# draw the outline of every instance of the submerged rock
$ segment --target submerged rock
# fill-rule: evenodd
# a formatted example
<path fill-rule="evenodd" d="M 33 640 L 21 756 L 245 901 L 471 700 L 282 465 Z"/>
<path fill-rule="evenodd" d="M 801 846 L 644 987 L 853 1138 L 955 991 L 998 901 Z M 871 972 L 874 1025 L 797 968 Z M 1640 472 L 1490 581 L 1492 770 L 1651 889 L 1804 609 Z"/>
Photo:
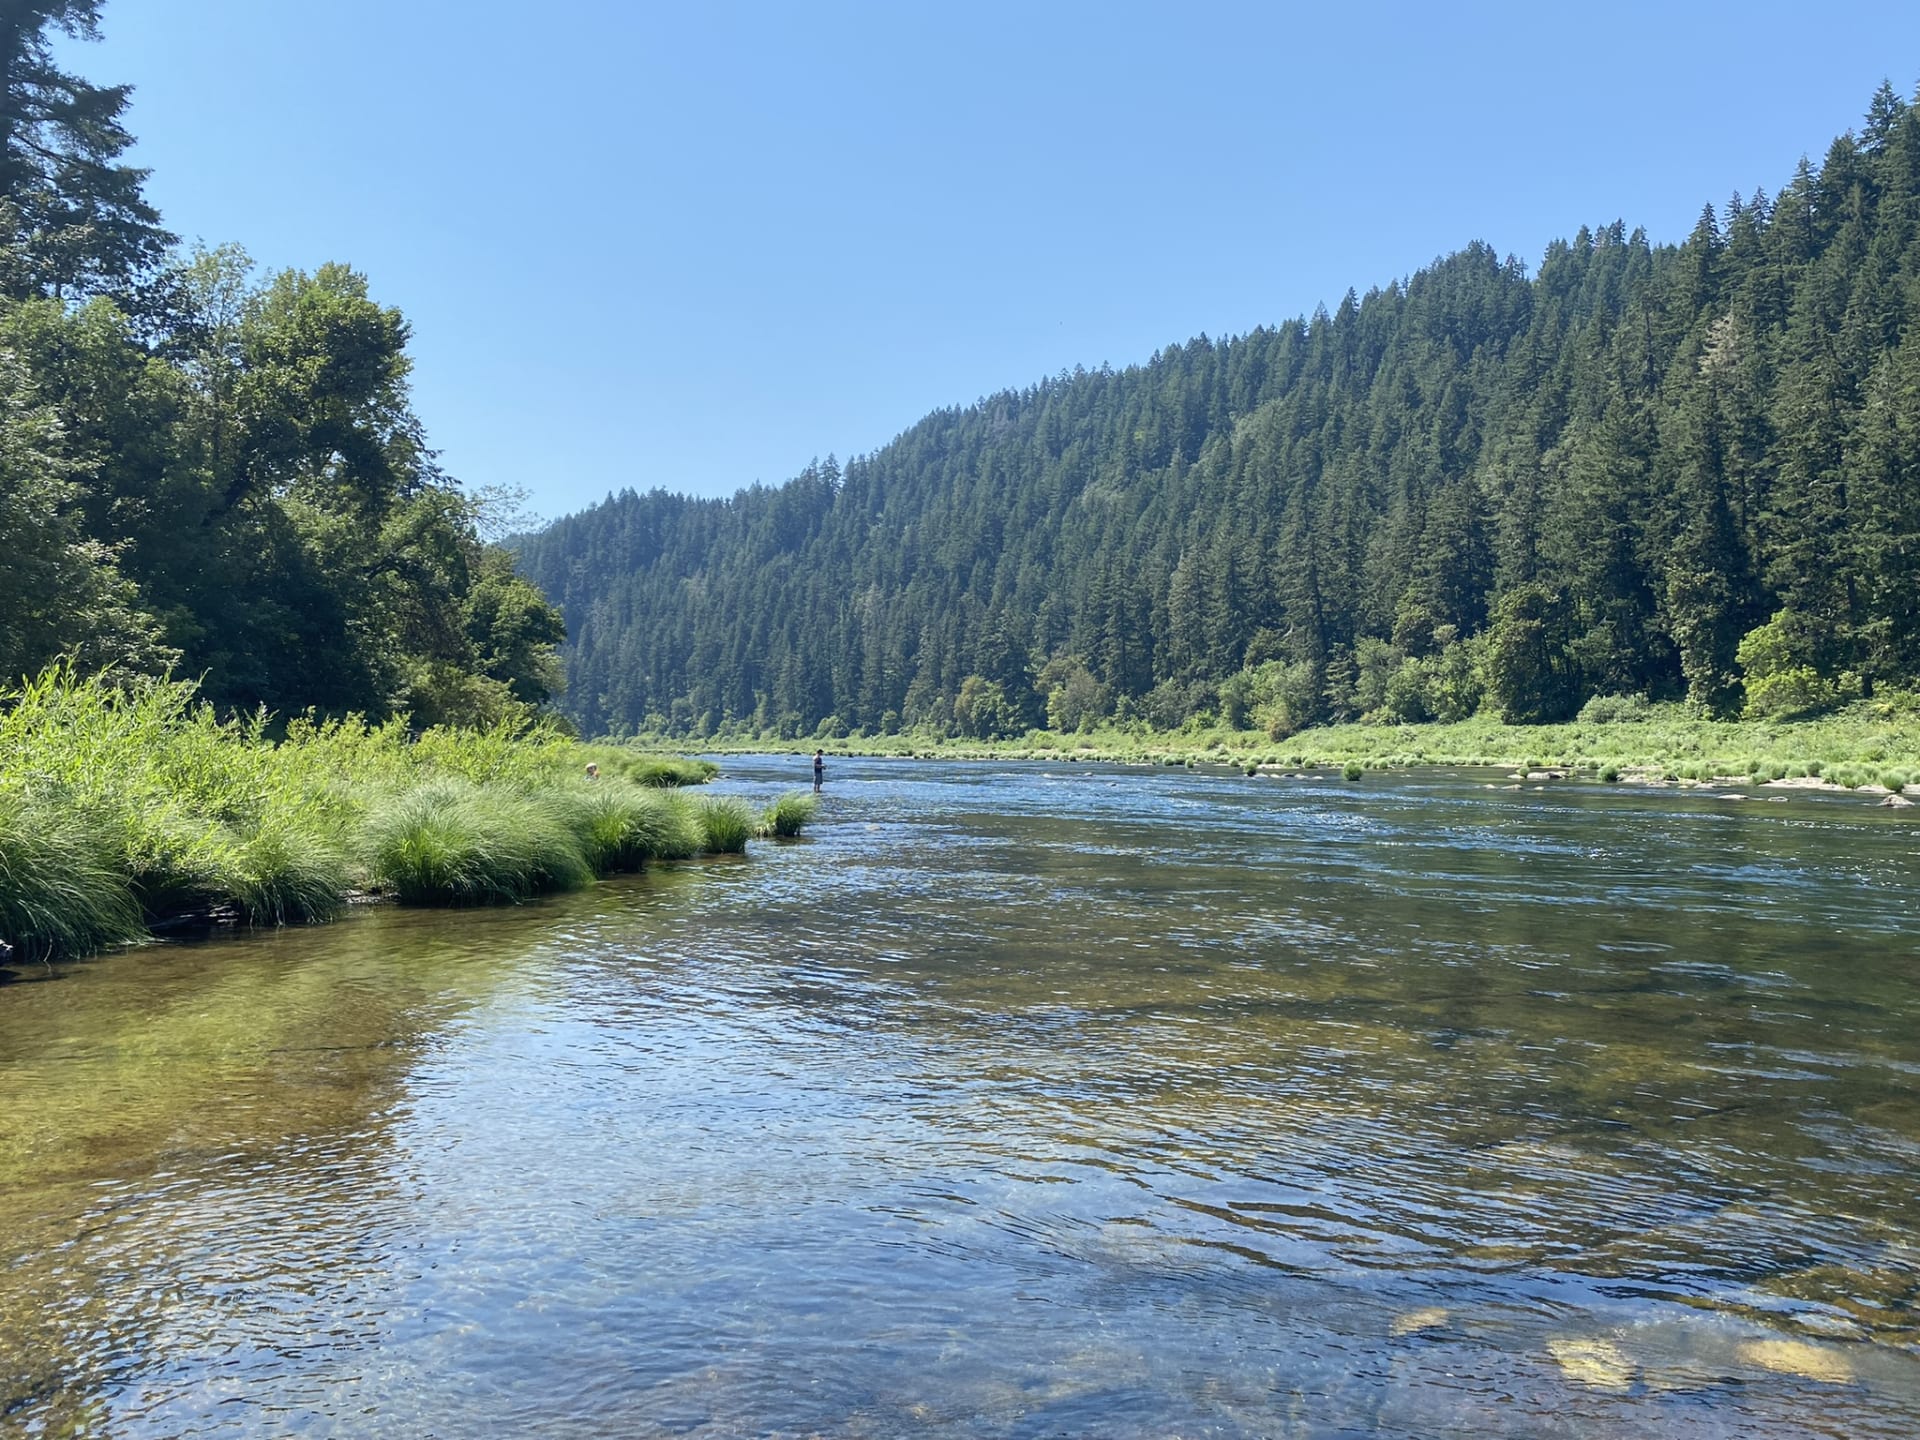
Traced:
<path fill-rule="evenodd" d="M 1773 1372 L 1791 1375 L 1823 1383 L 1842 1384 L 1850 1383 L 1854 1377 L 1853 1367 L 1846 1357 L 1832 1349 L 1808 1342 L 1782 1339 L 1742 1342 L 1736 1352 L 1742 1360 Z"/>
<path fill-rule="evenodd" d="M 1450 1313 L 1446 1308 L 1428 1307 L 1401 1313 L 1394 1317 L 1390 1326 L 1390 1333 L 1397 1337 L 1446 1327 L 1450 1322 Z"/>
<path fill-rule="evenodd" d="M 1894 793 L 1877 803 L 1883 807 L 1905 808 L 1913 806 L 1914 802 L 1902 794 Z"/>
<path fill-rule="evenodd" d="M 1617 1392 L 1631 1390 L 1637 1374 L 1637 1366 L 1622 1348 L 1610 1340 L 1597 1339 L 1554 1339 L 1547 1342 L 1546 1349 L 1569 1380 L 1589 1388 Z"/>

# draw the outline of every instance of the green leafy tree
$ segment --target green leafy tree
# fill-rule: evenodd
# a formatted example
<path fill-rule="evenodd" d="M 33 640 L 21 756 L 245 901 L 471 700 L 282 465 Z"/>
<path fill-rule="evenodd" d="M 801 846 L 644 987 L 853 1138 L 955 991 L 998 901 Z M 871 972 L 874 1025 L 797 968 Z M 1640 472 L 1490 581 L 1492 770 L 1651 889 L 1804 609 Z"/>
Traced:
<path fill-rule="evenodd" d="M 1000 684 L 976 674 L 964 678 L 953 704 L 954 723 L 960 734 L 973 738 L 990 739 L 1018 734 L 1023 728 L 1019 715 Z"/>
<path fill-rule="evenodd" d="M 156 621 L 141 608 L 136 588 L 120 574 L 106 545 L 86 537 L 79 525 L 72 468 L 58 453 L 59 432 L 54 415 L 36 395 L 18 360 L 0 353 L 0 551 L 8 558 L 0 568 L 0 675 L 15 677 L 37 673 L 56 658 L 67 657 L 81 671 L 153 672 L 166 669 L 177 656 L 160 642 Z"/>
<path fill-rule="evenodd" d="M 1483 676 L 1485 636 L 1459 640 L 1443 625 L 1435 636 L 1441 651 L 1428 664 L 1428 702 L 1434 719 L 1448 723 L 1463 721 L 1479 711 L 1485 695 L 1485 684 Z"/>
<path fill-rule="evenodd" d="M 1579 670 L 1568 649 L 1573 636 L 1574 611 L 1565 594 L 1535 583 L 1508 590 L 1498 604 L 1490 633 L 1486 661 L 1489 693 L 1507 724 L 1532 724 L 1564 720 L 1576 712 L 1583 699 Z"/>
<path fill-rule="evenodd" d="M 1737 660 L 1745 677 L 1746 713 L 1753 718 L 1788 716 L 1831 706 L 1840 696 L 1836 683 L 1823 677 L 1813 663 L 1818 647 L 1815 623 L 1791 610 L 1782 610 L 1766 623 L 1753 629 L 1738 643 Z"/>
<path fill-rule="evenodd" d="M 1036 678 L 1036 687 L 1044 697 L 1046 721 L 1049 727 L 1062 731 L 1075 731 L 1104 719 L 1111 711 L 1111 692 L 1078 657 L 1062 655 L 1049 660 Z"/>
<path fill-rule="evenodd" d="M 564 680 L 557 647 L 565 640 L 565 627 L 558 612 L 535 587 L 515 572 L 509 553 L 491 546 L 481 554 L 477 572 L 463 600 L 463 623 L 480 673 L 505 685 L 515 701 L 527 706 L 544 706 L 555 694 Z"/>
<path fill-rule="evenodd" d="M 1668 444 L 1679 527 L 1665 561 L 1664 608 L 1691 704 L 1708 714 L 1724 713 L 1739 694 L 1735 651 L 1752 609 L 1748 553 L 1742 543 L 1728 498 L 1727 427 L 1713 381 L 1727 362 L 1710 348 L 1700 363 L 1708 383 L 1692 385 L 1671 419 Z"/>

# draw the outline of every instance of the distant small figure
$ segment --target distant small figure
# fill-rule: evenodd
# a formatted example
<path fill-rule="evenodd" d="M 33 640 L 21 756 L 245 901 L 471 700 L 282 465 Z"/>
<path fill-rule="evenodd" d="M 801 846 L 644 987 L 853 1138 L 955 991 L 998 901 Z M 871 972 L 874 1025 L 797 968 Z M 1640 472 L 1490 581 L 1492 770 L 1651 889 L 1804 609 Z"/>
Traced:
<path fill-rule="evenodd" d="M 597 763 L 589 762 L 585 768 L 585 772 L 586 778 L 590 781 L 596 781 L 599 777 L 599 768 Z"/>
<path fill-rule="evenodd" d="M 819 792 L 822 787 L 824 779 L 824 755 L 822 750 L 816 750 L 812 762 L 814 791 Z"/>

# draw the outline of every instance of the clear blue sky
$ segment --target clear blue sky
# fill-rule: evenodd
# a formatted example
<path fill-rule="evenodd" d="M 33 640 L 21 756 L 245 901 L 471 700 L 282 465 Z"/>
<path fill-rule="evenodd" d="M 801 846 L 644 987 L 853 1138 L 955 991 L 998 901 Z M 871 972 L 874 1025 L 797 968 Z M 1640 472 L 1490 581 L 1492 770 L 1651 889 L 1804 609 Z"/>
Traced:
<path fill-rule="evenodd" d="M 1081 364 L 1140 362 L 1167 341 L 1247 331 L 1398 277 L 1477 237 L 1534 265 L 1549 239 L 1620 217 L 1662 239 L 1683 238 L 1704 202 L 1779 185 L 1861 115 L 1883 76 L 1908 96 L 1920 74 L 1920 6 L 1879 3 L 1503 5 L 894 3 L 510 5 L 479 0 L 109 0 L 104 43 L 70 52 L 89 77 L 137 85 L 130 122 L 166 222 L 185 237 L 240 242 L 267 268 L 349 261 L 413 321 L 416 404 L 450 471 L 472 484 L 520 484 L 553 516 L 627 485 L 713 494 L 790 477 L 814 456 L 872 451 L 926 412 Z"/>

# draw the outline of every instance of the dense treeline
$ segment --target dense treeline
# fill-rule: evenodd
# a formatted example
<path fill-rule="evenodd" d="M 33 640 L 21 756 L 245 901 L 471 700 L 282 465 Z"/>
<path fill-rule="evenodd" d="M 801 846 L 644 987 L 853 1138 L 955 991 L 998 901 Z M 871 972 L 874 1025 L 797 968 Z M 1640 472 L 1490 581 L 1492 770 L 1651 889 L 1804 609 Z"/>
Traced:
<path fill-rule="evenodd" d="M 88 669 L 204 676 L 203 694 L 224 708 L 412 714 L 417 722 L 488 721 L 545 701 L 558 679 L 559 617 L 498 547 L 482 541 L 487 500 L 466 494 L 438 469 L 408 403 L 405 319 L 371 299 L 364 277 L 340 264 L 257 280 L 237 248 L 181 256 L 142 193 L 145 172 L 124 164 L 126 87 L 99 87 L 58 68 L 50 38 L 95 35 L 99 0 L 27 0 L 0 13 L 0 555 L 0 676 L 17 677 L 64 655 Z"/>
<path fill-rule="evenodd" d="M 590 730 L 759 728 L 791 734 L 919 725 L 989 736 L 1044 722 L 1069 729 L 1114 712 L 1173 727 L 1203 711 L 1274 732 L 1360 715 L 1452 719 L 1488 704 L 1515 722 L 1563 718 L 1594 694 L 1686 698 L 1706 712 L 1794 713 L 1920 678 L 1920 328 L 1920 114 L 1883 86 L 1864 122 L 1779 192 L 1707 207 L 1684 244 L 1656 246 L 1618 223 L 1551 246 L 1533 276 L 1479 244 L 1310 320 L 1167 348 L 1140 368 L 1075 373 L 926 418 L 878 453 L 714 502 L 630 490 L 521 542 L 523 563 L 569 617 L 569 707 Z"/>

